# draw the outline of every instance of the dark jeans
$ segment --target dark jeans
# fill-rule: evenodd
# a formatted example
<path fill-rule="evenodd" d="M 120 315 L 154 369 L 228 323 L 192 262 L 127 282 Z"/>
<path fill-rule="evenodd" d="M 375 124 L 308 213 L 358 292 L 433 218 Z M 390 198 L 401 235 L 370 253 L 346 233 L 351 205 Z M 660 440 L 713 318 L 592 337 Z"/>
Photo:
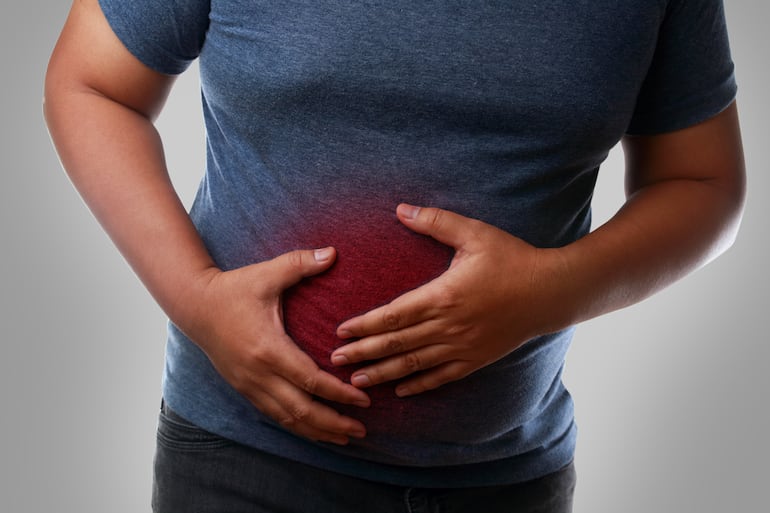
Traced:
<path fill-rule="evenodd" d="M 572 509 L 572 499 L 575 483 L 575 471 L 573 465 L 539 479 L 514 485 L 450 489 L 426 489 L 402 487 L 368 481 L 326 471 L 271 455 L 224 439 L 194 426 L 165 407 L 160 414 L 152 506 L 155 513 L 456 513 L 468 512 L 501 513 L 569 513 Z"/>

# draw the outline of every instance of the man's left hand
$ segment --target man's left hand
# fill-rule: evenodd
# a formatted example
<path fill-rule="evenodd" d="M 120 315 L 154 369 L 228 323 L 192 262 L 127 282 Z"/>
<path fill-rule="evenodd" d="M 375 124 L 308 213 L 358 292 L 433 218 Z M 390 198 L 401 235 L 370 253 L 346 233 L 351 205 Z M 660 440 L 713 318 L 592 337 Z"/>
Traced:
<path fill-rule="evenodd" d="M 388 304 L 346 321 L 339 326 L 336 334 L 343 339 L 358 339 L 334 351 L 331 358 L 334 365 L 373 362 L 353 373 L 351 383 L 360 389 L 406 377 L 395 389 L 398 396 L 414 395 L 460 379 L 504 357 L 533 337 L 542 334 L 551 305 L 558 292 L 556 275 L 562 264 L 556 250 L 539 249 L 491 225 L 441 209 L 416 207 L 403 204 L 396 209 L 399 220 L 411 230 L 431 237 L 454 248 L 455 254 L 449 267 L 442 275 L 420 287 L 405 293 Z"/>

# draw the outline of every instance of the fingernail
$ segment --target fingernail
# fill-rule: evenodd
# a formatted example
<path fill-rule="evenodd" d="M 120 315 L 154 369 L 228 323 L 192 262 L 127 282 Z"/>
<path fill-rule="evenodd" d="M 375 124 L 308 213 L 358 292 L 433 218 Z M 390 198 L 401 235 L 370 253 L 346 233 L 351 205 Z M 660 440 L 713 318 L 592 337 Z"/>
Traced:
<path fill-rule="evenodd" d="M 348 339 L 353 337 L 353 335 L 351 331 L 347 329 L 339 329 L 338 328 L 337 333 L 338 338 L 343 339 Z"/>
<path fill-rule="evenodd" d="M 332 355 L 331 360 L 332 364 L 336 366 L 342 366 L 350 364 L 348 358 L 344 355 Z"/>
<path fill-rule="evenodd" d="M 354 386 L 359 388 L 364 387 L 371 385 L 371 381 L 369 377 L 365 374 L 356 374 L 351 377 L 351 384 Z"/>
<path fill-rule="evenodd" d="M 314 252 L 314 257 L 316 261 L 320 263 L 328 261 L 333 255 L 334 250 L 330 247 L 325 248 L 317 249 Z"/>
<path fill-rule="evenodd" d="M 398 206 L 398 213 L 403 217 L 407 219 L 415 219 L 419 213 L 420 209 L 419 207 L 414 206 L 406 204 L 402 204 Z"/>

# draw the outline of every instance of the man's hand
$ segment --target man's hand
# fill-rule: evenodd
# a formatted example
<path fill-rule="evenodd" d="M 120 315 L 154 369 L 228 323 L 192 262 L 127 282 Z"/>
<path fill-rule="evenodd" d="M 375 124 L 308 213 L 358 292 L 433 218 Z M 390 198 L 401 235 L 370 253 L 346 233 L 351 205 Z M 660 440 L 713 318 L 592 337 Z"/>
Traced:
<path fill-rule="evenodd" d="M 340 444 L 347 444 L 350 437 L 365 437 L 365 427 L 359 421 L 341 415 L 328 406 L 314 400 L 315 395 L 330 401 L 366 407 L 371 403 L 366 393 L 319 369 L 309 356 L 298 348 L 284 331 L 281 304 L 282 292 L 304 277 L 320 273 L 332 265 L 336 254 L 331 247 L 314 251 L 294 251 L 265 262 L 226 272 L 213 268 L 202 278 L 195 290 L 187 291 L 181 300 L 191 306 L 178 309 L 185 312 L 179 327 L 203 349 L 221 375 L 261 411 L 288 429 L 307 438 Z"/>
<path fill-rule="evenodd" d="M 361 388 L 410 376 L 395 389 L 399 396 L 414 395 L 462 378 L 510 353 L 534 336 L 541 334 L 543 312 L 547 311 L 548 297 L 554 297 L 555 289 L 542 281 L 542 277 L 558 267 L 559 262 L 549 250 L 540 250 L 513 236 L 490 225 L 443 210 L 400 205 L 397 214 L 402 223 L 414 231 L 431 237 L 454 248 L 456 252 L 448 270 L 436 279 L 399 297 L 389 304 L 342 323 L 336 334 L 343 339 L 360 339 L 336 350 L 331 357 L 334 365 L 375 361 L 351 375 L 352 384 Z"/>

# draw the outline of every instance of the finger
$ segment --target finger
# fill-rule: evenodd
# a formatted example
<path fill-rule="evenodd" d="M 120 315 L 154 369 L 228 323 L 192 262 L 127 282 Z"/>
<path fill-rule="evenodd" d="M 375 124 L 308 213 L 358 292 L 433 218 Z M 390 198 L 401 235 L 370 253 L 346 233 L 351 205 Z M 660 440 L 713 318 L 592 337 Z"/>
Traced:
<path fill-rule="evenodd" d="M 339 403 L 352 405 L 364 408 L 369 407 L 371 403 L 369 396 L 359 389 L 322 370 L 308 355 L 294 346 L 293 342 L 287 339 L 285 350 L 277 351 L 275 365 L 276 373 L 282 376 L 296 387 L 308 394 Z"/>
<path fill-rule="evenodd" d="M 365 428 L 360 422 L 342 415 L 327 406 L 314 401 L 307 395 L 296 389 L 289 383 L 278 378 L 279 385 L 273 385 L 274 395 L 263 393 L 257 393 L 250 399 L 255 406 L 286 429 L 306 438 L 333 443 L 340 445 L 346 445 L 351 437 L 360 438 L 365 436 Z"/>
<path fill-rule="evenodd" d="M 410 337 L 408 330 L 400 330 L 379 335 L 368 336 L 337 349 L 331 354 L 331 363 L 336 366 L 343 366 L 373 360 L 377 360 L 416 349 L 421 340 Z"/>
<path fill-rule="evenodd" d="M 306 437 L 310 438 L 338 443 L 342 442 L 346 443 L 349 438 L 363 438 L 367 432 L 364 426 L 360 421 L 342 415 L 328 406 L 311 399 L 305 394 L 300 394 L 292 398 L 293 392 L 287 391 L 286 397 L 278 396 L 277 401 L 283 408 L 277 419 L 282 427 Z"/>
<path fill-rule="evenodd" d="M 447 210 L 427 207 L 419 207 L 401 203 L 397 208 L 397 215 L 400 221 L 410 229 L 418 233 L 429 236 L 442 243 L 457 249 L 464 247 L 468 242 L 474 240 L 484 224 L 474 219 L 465 217 Z"/>
<path fill-rule="evenodd" d="M 369 361 L 378 360 L 416 350 L 424 346 L 434 343 L 437 330 L 432 318 L 402 329 L 369 335 L 342 346 L 334 351 L 331 356 L 331 364 L 341 366 Z"/>
<path fill-rule="evenodd" d="M 344 438 L 365 436 L 366 430 L 360 421 L 341 415 L 331 407 L 314 400 L 313 395 L 326 395 L 337 402 L 349 402 L 357 405 L 368 406 L 370 402 L 366 393 L 321 370 L 307 354 L 298 349 L 288 337 L 274 339 L 270 346 L 271 350 L 264 360 L 269 363 L 266 372 L 260 374 L 254 386 L 247 388 L 245 392 L 256 406 L 287 429 L 309 438 L 340 443 L 347 443 Z M 334 385 L 341 393 L 325 393 L 325 379 Z M 305 376 L 314 376 L 311 380 Z"/>
<path fill-rule="evenodd" d="M 430 283 L 405 293 L 386 305 L 374 309 L 360 316 L 355 317 L 344 322 L 337 328 L 337 336 L 342 339 L 361 338 L 382 333 L 398 331 L 431 319 L 436 315 L 438 300 L 431 291 Z"/>
<path fill-rule="evenodd" d="M 395 390 L 397 396 L 402 397 L 407 397 L 415 395 L 438 388 L 448 383 L 462 379 L 466 377 L 473 372 L 467 362 L 455 360 L 435 367 L 424 373 L 405 381 L 397 386 Z"/>
<path fill-rule="evenodd" d="M 336 250 L 331 247 L 312 250 L 296 250 L 285 253 L 271 260 L 257 264 L 260 268 L 260 278 L 265 288 L 269 293 L 277 295 L 298 282 L 303 278 L 323 272 L 333 264 L 336 257 Z"/>
<path fill-rule="evenodd" d="M 357 387 L 365 388 L 401 378 L 433 368 L 448 361 L 451 349 L 448 345 L 435 344 L 412 351 L 406 352 L 383 360 L 354 372 L 351 377 L 351 384 Z"/>

